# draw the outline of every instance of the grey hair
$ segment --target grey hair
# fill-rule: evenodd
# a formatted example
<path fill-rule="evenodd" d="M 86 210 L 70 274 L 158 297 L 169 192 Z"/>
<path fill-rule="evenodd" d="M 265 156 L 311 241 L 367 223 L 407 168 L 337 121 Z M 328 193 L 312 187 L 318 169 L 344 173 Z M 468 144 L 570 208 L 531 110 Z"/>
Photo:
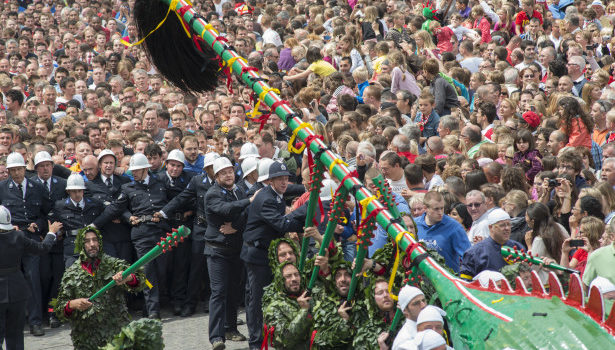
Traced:
<path fill-rule="evenodd" d="M 480 196 L 483 201 L 487 200 L 486 199 L 484 193 L 478 190 L 471 190 L 466 194 L 466 198 L 473 196 Z"/>
<path fill-rule="evenodd" d="M 508 84 L 513 84 L 517 81 L 519 73 L 519 72 L 516 68 L 512 68 L 512 67 L 504 70 L 504 75 L 505 83 Z"/>
<path fill-rule="evenodd" d="M 376 158 L 376 150 L 372 143 L 365 141 L 361 141 L 363 142 L 360 142 L 357 148 L 357 154 L 361 153 L 365 155 L 374 159 Z"/>
<path fill-rule="evenodd" d="M 420 138 L 421 132 L 421 131 L 418 125 L 411 123 L 412 124 L 407 124 L 405 125 L 399 130 L 401 134 L 405 135 L 409 140 L 413 140 L 417 142 L 417 144 Z"/>

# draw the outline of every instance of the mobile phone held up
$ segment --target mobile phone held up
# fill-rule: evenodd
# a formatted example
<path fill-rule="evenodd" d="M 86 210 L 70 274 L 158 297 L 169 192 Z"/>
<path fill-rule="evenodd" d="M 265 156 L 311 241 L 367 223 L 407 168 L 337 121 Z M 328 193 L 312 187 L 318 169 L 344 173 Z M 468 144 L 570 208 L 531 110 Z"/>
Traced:
<path fill-rule="evenodd" d="M 572 239 L 574 240 L 570 240 L 569 245 L 570 243 L 570 247 L 574 248 L 575 247 L 582 247 L 586 244 L 585 243 L 583 239 Z"/>

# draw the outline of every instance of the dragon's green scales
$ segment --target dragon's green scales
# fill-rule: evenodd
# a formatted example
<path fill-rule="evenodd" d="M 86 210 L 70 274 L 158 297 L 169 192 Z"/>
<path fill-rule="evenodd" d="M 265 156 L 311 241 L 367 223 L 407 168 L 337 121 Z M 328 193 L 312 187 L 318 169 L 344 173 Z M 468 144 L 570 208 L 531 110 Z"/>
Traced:
<path fill-rule="evenodd" d="M 584 349 L 615 349 L 615 317 L 612 312 L 606 319 L 602 297 L 596 288 L 592 290 L 586 302 L 579 275 L 572 274 L 568 295 L 564 296 L 561 285 L 554 274 L 550 275 L 549 294 L 545 292 L 537 276 L 533 274 L 532 292 L 528 294 L 520 278 L 516 282 L 516 290 L 511 289 L 506 281 L 500 290 L 493 285 L 484 289 L 477 283 L 470 283 L 453 276 L 431 258 L 425 258 L 417 266 L 432 283 L 447 314 L 451 340 L 456 349 Z M 304 142 L 315 157 L 314 161 L 330 170 L 332 176 L 342 181 L 342 185 L 360 201 L 373 196 L 365 187 L 355 188 L 361 184 L 335 154 L 308 128 L 303 127 L 303 122 L 285 101 L 281 100 L 259 76 L 233 49 L 219 40 L 217 32 L 185 1 L 158 0 L 150 2 L 149 6 L 171 7 L 215 52 L 225 62 L 230 74 L 235 74 L 239 80 L 253 89 L 258 97 L 262 92 L 262 102 L 268 106 L 294 131 L 294 135 Z M 379 201 L 373 200 L 367 206 L 368 212 L 379 211 L 375 218 L 393 239 L 399 237 L 399 248 L 408 251 L 412 259 L 425 253 L 424 249 L 413 239 L 399 223 L 390 223 L 394 218 Z M 165 30 L 164 24 L 158 30 Z"/>

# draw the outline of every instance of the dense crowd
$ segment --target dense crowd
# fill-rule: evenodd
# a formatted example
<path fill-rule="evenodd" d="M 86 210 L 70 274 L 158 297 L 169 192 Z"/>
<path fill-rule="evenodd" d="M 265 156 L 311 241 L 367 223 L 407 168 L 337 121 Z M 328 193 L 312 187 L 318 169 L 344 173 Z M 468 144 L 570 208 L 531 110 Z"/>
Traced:
<path fill-rule="evenodd" d="M 300 272 L 297 247 L 302 236 L 311 238 L 310 258 L 317 254 L 339 182 L 327 174 L 320 195 L 324 210 L 316 214 L 317 228 L 304 228 L 311 176 L 307 150 L 296 152 L 303 145 L 277 115 L 251 120 L 269 112 L 248 87 L 235 79 L 228 86 L 223 75 L 215 91 L 197 94 L 180 91 L 159 74 L 140 44 L 132 12 L 134 1 L 108 0 L 85 1 L 11 0 L 0 4 L 0 204 L 0 238 L 24 248 L 0 257 L 0 283 L 14 288 L 0 293 L 1 328 L 9 349 L 24 348 L 20 327 L 27 322 L 33 335 L 44 336 L 44 326 L 59 327 L 61 320 L 94 318 L 85 294 L 63 299 L 78 279 L 96 275 L 101 253 L 131 263 L 148 252 L 172 228 L 184 225 L 193 231 L 184 243 L 146 266 L 144 278 L 115 279 L 144 292 L 127 298 L 129 307 L 142 310 L 145 317 L 160 318 L 161 306 L 171 308 L 176 316 L 193 316 L 200 302 L 210 314 L 209 338 L 215 349 L 223 349 L 225 341 L 246 341 L 237 330 L 237 307 L 246 306 L 249 348 L 260 348 L 263 339 L 279 348 L 442 349 L 448 346 L 442 336 L 446 313 L 425 303 L 424 289 L 406 286 L 395 303 L 387 290 L 391 241 L 384 228 L 377 224 L 364 266 L 365 273 L 355 305 L 345 304 L 356 249 L 360 210 L 349 197 L 326 257 L 316 257 Z M 191 4 L 294 110 L 372 191 L 378 191 L 372 180 L 381 174 L 387 180 L 404 223 L 431 252 L 462 278 L 487 282 L 521 275 L 527 281 L 532 268 L 546 284 L 549 268 L 510 263 L 499 254 L 501 245 L 513 246 L 555 263 L 578 270 L 586 287 L 595 284 L 607 299 L 615 295 L 615 111 L 614 54 L 615 2 L 579 0 L 543 1 L 470 0 L 410 1 L 329 1 L 211 0 Z M 396 307 L 407 319 L 396 336 L 388 332 Z M 304 292 L 314 265 L 321 269 L 314 291 Z M 76 339 L 84 329 L 73 325 L 73 338 L 77 347 L 99 346 Z M 82 242 L 87 236 L 98 244 L 91 255 Z M 21 231 L 18 241 L 2 236 Z M 79 234 L 86 225 L 93 235 Z"/>

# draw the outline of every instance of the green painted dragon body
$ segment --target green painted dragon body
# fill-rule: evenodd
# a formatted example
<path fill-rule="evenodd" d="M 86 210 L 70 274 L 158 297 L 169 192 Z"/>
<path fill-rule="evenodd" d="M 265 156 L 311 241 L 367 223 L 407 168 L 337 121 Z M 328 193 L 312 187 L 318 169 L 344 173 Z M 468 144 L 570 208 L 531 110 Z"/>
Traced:
<path fill-rule="evenodd" d="M 531 294 L 521 279 L 517 278 L 514 291 L 505 280 L 499 289 L 493 284 L 484 289 L 478 282 L 467 282 L 451 274 L 430 256 L 418 262 L 418 267 L 434 286 L 443 307 L 447 313 L 451 339 L 455 349 L 615 349 L 615 314 L 612 310 L 607 316 L 601 294 L 595 289 L 591 290 L 586 301 L 582 284 L 577 274 L 571 275 L 568 294 L 564 295 L 562 286 L 552 271 L 549 280 L 549 294 L 544 288 L 535 272 L 532 273 Z M 141 35 L 168 28 L 180 28 L 176 43 L 168 43 L 170 49 L 182 40 L 194 41 L 202 52 L 203 43 L 220 58 L 220 71 L 225 73 L 229 84 L 232 75 L 252 89 L 260 102 L 270 107 L 271 113 L 277 114 L 293 131 L 291 146 L 295 146 L 293 141 L 302 141 L 309 153 L 335 177 L 341 181 L 343 187 L 360 201 L 373 196 L 350 172 L 338 155 L 331 151 L 293 111 L 288 103 L 279 97 L 247 62 L 235 52 L 215 30 L 199 15 L 186 0 L 137 0 L 137 4 L 159 7 L 164 18 L 136 18 L 138 23 L 154 23 L 147 28 L 140 28 Z M 366 207 L 369 213 L 376 212 L 375 219 L 413 260 L 426 253 L 405 229 L 379 201 L 372 199 Z M 144 43 L 146 49 L 161 44 L 153 33 Z M 203 91 L 199 86 L 193 87 L 188 83 L 187 91 Z M 262 116 L 255 121 L 262 122 L 267 119 Z M 311 201 L 312 212 L 317 203 Z M 187 78 L 175 76 L 175 81 Z M 165 26 L 154 26 L 165 21 Z M 175 13 L 169 15 L 166 9 Z M 186 69 L 184 65 L 176 70 Z M 157 54 L 150 51 L 150 56 Z"/>

